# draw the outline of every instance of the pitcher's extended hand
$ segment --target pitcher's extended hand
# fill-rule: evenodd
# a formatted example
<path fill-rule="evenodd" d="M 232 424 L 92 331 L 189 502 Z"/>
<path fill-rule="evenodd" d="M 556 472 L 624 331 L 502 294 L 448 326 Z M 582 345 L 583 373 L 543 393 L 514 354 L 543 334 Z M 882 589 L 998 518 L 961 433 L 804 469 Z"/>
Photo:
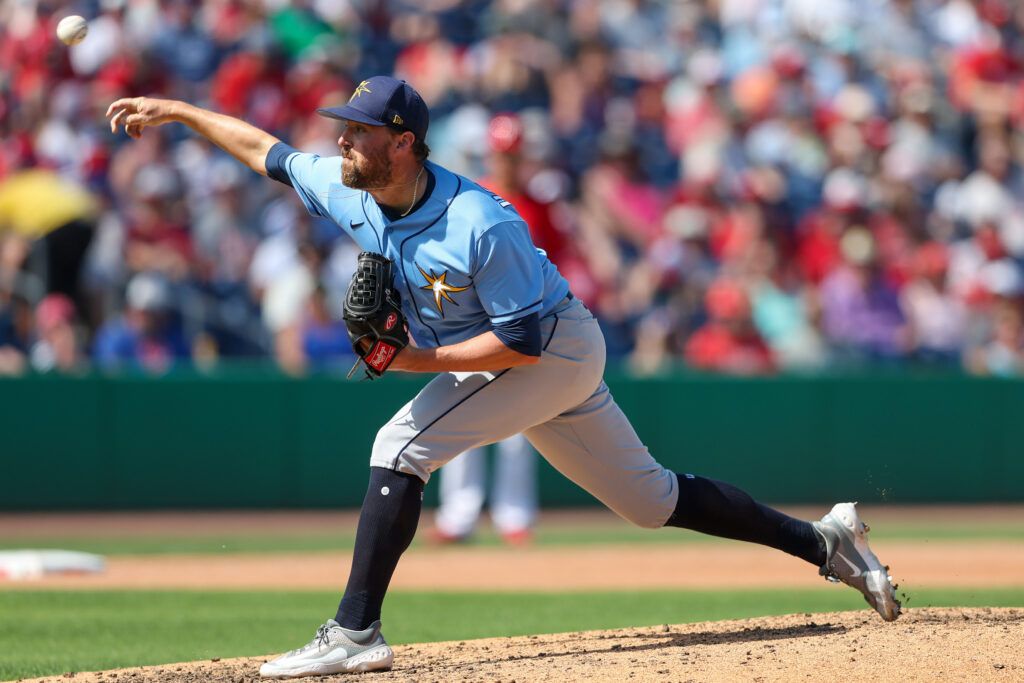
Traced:
<path fill-rule="evenodd" d="M 110 118 L 111 133 L 116 133 L 118 126 L 123 125 L 126 133 L 131 137 L 138 139 L 141 135 L 144 128 L 148 126 L 157 126 L 174 120 L 172 101 L 145 97 L 121 98 L 113 103 L 107 109 L 106 116 Z"/>

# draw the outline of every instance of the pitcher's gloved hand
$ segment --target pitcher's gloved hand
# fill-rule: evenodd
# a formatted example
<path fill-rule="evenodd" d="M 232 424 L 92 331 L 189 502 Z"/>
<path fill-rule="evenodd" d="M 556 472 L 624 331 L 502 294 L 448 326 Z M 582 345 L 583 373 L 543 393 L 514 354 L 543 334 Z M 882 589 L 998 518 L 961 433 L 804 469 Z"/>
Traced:
<path fill-rule="evenodd" d="M 356 270 L 352 278 L 345 300 L 343 317 L 353 349 L 360 359 L 349 373 L 349 377 L 362 362 L 368 378 L 373 379 L 382 375 L 389 367 L 397 354 L 409 344 L 406 320 L 401 310 L 401 297 L 394 287 L 394 263 L 389 259 L 373 252 L 361 252 L 358 257 Z"/>

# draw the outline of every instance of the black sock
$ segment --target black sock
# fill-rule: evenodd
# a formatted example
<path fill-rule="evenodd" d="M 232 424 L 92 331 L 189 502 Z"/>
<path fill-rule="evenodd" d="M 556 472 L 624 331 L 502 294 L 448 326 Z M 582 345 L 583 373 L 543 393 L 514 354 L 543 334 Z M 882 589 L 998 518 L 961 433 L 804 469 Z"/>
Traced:
<path fill-rule="evenodd" d="M 665 525 L 689 529 L 716 536 L 757 543 L 779 549 L 819 566 L 825 562 L 825 542 L 814 530 L 811 523 L 793 518 L 753 500 L 748 494 L 730 484 L 687 474 L 677 474 L 680 488 L 676 509 Z"/>
<path fill-rule="evenodd" d="M 380 618 L 382 604 L 392 576 L 400 557 L 410 544 L 415 534 L 421 509 L 424 484 L 417 476 L 395 472 L 385 468 L 371 467 L 369 484 L 359 518 L 351 571 L 346 589 L 338 608 L 336 619 L 342 627 L 361 631 Z"/>

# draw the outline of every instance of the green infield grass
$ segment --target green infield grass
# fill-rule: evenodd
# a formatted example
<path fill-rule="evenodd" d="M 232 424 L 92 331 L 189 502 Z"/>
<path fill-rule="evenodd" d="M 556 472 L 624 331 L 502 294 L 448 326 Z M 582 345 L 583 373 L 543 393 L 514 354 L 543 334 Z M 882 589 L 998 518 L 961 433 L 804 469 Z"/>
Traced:
<path fill-rule="evenodd" d="M 317 625 L 333 614 L 338 592 L 110 591 L 0 591 L 0 680 L 131 666 L 273 653 L 295 647 L 311 637 Z M 865 608 L 860 596 L 847 589 L 826 586 L 814 590 L 660 591 L 546 594 L 520 593 L 454 593 L 392 592 L 384 610 L 385 633 L 394 644 L 704 621 L 803 612 L 825 612 Z M 913 591 L 908 606 L 1024 606 L 1024 588 L 1014 589 L 933 589 Z"/>
<path fill-rule="evenodd" d="M 107 555 L 136 555 L 194 553 L 204 554 L 286 552 L 326 552 L 351 549 L 354 543 L 354 528 L 342 527 L 335 533 L 313 533 L 223 534 L 180 536 L 173 535 L 64 537 L 59 535 L 24 538 L 0 538 L 0 550 L 23 548 L 55 548 L 84 551 Z M 604 524 L 573 526 L 542 526 L 536 534 L 535 543 L 539 546 L 567 546 L 617 544 L 731 543 L 734 542 L 678 529 L 645 530 L 614 520 Z M 1019 520 L 997 520 L 981 523 L 929 522 L 880 525 L 871 532 L 871 541 L 1024 541 L 1024 519 Z M 488 528 L 469 541 L 475 546 L 500 546 L 500 538 Z M 425 547 L 424 534 L 420 533 L 413 545 L 414 549 Z"/>

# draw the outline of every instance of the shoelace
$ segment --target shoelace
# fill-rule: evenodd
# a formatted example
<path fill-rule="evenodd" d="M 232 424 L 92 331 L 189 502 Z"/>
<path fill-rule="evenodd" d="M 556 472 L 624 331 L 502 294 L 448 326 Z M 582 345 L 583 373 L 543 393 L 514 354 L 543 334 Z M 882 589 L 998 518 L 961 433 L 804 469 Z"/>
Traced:
<path fill-rule="evenodd" d="M 314 644 L 317 646 L 318 650 L 324 646 L 329 644 L 328 625 L 325 623 L 319 627 L 313 640 L 308 644 L 290 651 L 283 656 L 291 656 L 299 654 L 312 648 Z"/>
<path fill-rule="evenodd" d="M 316 640 L 318 647 L 318 649 L 324 646 L 329 644 L 329 637 L 328 632 L 329 628 L 326 623 L 319 627 L 316 636 Z"/>

